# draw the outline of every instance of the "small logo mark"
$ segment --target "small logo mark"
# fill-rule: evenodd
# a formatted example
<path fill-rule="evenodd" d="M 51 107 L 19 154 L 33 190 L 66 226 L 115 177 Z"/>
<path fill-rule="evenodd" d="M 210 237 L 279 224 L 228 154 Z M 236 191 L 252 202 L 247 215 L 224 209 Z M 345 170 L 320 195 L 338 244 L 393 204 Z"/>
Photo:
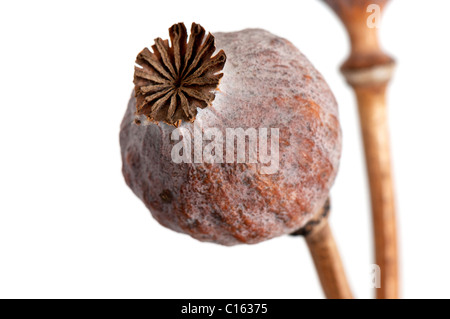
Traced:
<path fill-rule="evenodd" d="M 177 163 L 249 163 L 258 164 L 260 174 L 274 174 L 278 172 L 279 166 L 279 128 L 226 128 L 225 132 L 218 128 L 207 128 L 203 130 L 199 125 L 194 124 L 194 133 L 186 128 L 178 128 L 172 131 L 171 136 L 171 140 L 175 142 L 178 141 L 172 148 L 171 152 L 172 162 Z M 224 150 L 226 154 L 224 157 Z"/>
<path fill-rule="evenodd" d="M 369 4 L 366 11 L 367 12 L 371 13 L 367 19 L 367 26 L 372 29 L 375 28 L 379 28 L 379 26 L 381 18 L 381 9 L 379 5 L 375 4 Z"/>
<path fill-rule="evenodd" d="M 372 264 L 371 266 L 370 264 L 370 288 L 374 289 L 378 289 L 381 288 L 381 271 L 380 267 L 376 264 Z"/>

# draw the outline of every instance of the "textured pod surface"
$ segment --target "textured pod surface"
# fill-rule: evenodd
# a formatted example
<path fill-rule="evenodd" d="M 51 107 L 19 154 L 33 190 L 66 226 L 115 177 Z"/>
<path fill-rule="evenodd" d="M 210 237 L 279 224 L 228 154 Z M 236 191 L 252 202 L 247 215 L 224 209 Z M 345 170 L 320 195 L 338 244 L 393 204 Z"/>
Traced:
<path fill-rule="evenodd" d="M 211 107 L 200 110 L 194 123 L 184 123 L 180 126 L 194 134 L 194 124 L 203 129 L 216 128 L 222 132 L 225 140 L 226 128 L 269 128 L 279 128 L 279 168 L 274 174 L 261 174 L 261 163 L 174 163 L 171 157 L 172 148 L 177 142 L 171 140 L 171 133 L 175 128 L 164 123 L 138 126 L 133 123 L 136 109 L 136 99 L 132 97 L 121 126 L 120 139 L 123 163 L 123 174 L 128 185 L 145 204 L 159 223 L 175 231 L 188 234 L 197 239 L 227 245 L 243 243 L 252 244 L 295 231 L 305 225 L 324 204 L 337 172 L 341 148 L 341 134 L 336 101 L 324 79 L 299 50 L 286 40 L 261 29 L 249 29 L 238 32 L 228 33 L 215 33 L 217 50 L 223 49 L 228 57 L 216 97 Z"/>

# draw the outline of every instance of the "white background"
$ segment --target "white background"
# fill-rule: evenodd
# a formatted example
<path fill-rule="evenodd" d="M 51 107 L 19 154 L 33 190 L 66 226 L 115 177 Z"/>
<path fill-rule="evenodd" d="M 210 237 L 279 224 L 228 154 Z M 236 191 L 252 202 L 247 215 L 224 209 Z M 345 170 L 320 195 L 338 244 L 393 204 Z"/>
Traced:
<path fill-rule="evenodd" d="M 118 136 L 120 123 L 132 89 L 133 66 L 136 54 L 158 36 L 168 38 L 167 28 L 183 20 L 188 26 L 194 20 L 210 31 L 233 31 L 250 27 L 264 28 L 293 42 L 313 63 L 326 78 L 338 99 L 344 136 L 344 147 L 339 175 L 332 192 L 333 208 L 331 222 L 355 295 L 361 298 L 371 298 L 369 267 L 372 262 L 371 231 L 366 177 L 354 97 L 337 69 L 348 53 L 348 40 L 336 16 L 321 1 L 146 1 L 1 1 L 0 13 L 0 297 L 199 298 L 322 298 L 322 293 L 304 240 L 287 236 L 252 246 L 223 247 L 218 245 L 201 243 L 160 226 L 127 187 L 122 177 Z M 383 45 L 399 62 L 389 93 L 389 109 L 400 227 L 403 298 L 450 298 L 450 267 L 449 148 L 450 124 L 449 81 L 450 63 L 449 30 L 450 1 L 395 0 L 387 7 L 380 32 Z"/>

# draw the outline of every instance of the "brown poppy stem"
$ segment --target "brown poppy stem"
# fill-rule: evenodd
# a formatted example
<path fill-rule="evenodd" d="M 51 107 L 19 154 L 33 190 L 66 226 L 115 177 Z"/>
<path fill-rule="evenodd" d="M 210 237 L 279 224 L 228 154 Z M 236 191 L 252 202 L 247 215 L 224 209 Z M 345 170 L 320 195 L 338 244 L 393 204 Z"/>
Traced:
<path fill-rule="evenodd" d="M 329 224 L 326 222 L 322 227 L 305 237 L 308 246 L 315 264 L 316 269 L 325 295 L 328 299 L 351 299 L 353 298 L 343 267 Z"/>
<path fill-rule="evenodd" d="M 353 297 L 335 241 L 327 218 L 330 208 L 328 200 L 318 219 L 310 222 L 302 229 L 294 234 L 304 236 L 314 262 L 316 269 L 322 288 L 327 299 L 353 299 Z"/>
<path fill-rule="evenodd" d="M 367 168 L 370 186 L 374 232 L 376 263 L 380 268 L 381 286 L 376 292 L 377 299 L 395 299 L 399 297 L 396 219 L 393 182 L 392 178 L 386 100 L 386 87 L 393 73 L 394 61 L 382 51 L 378 42 L 377 26 L 380 13 L 389 0 L 363 0 L 359 1 L 339 0 L 324 0 L 335 11 L 344 24 L 350 37 L 352 48 L 350 56 L 340 69 L 347 81 L 353 88 L 357 97 L 361 129 L 363 137 Z"/>

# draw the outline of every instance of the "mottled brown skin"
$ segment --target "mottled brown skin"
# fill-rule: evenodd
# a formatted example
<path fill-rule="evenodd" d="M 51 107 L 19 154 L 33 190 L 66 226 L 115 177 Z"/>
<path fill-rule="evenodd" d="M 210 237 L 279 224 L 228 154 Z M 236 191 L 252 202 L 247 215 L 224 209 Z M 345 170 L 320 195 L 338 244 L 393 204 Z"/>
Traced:
<path fill-rule="evenodd" d="M 206 164 L 175 164 L 171 158 L 171 149 L 176 142 L 171 141 L 171 133 L 175 128 L 164 123 L 138 126 L 134 124 L 136 105 L 135 97 L 131 97 L 121 128 L 120 138 L 123 162 L 123 174 L 128 185 L 150 210 L 152 214 L 161 224 L 178 232 L 185 233 L 199 240 L 231 245 L 243 243 L 252 244 L 295 231 L 305 225 L 324 204 L 337 172 L 341 148 L 341 136 L 336 102 L 326 82 L 305 57 L 288 41 L 259 29 L 248 29 L 237 33 L 215 33 L 217 50 L 223 49 L 227 55 L 227 62 L 223 71 L 224 75 L 212 106 L 199 111 L 194 123 L 182 122 L 181 127 L 193 132 L 195 125 L 200 125 L 205 129 L 211 127 L 219 128 L 225 137 L 225 128 L 280 128 L 279 152 L 280 156 L 279 170 L 274 174 L 265 175 L 260 173 L 261 164 L 242 163 Z"/>

